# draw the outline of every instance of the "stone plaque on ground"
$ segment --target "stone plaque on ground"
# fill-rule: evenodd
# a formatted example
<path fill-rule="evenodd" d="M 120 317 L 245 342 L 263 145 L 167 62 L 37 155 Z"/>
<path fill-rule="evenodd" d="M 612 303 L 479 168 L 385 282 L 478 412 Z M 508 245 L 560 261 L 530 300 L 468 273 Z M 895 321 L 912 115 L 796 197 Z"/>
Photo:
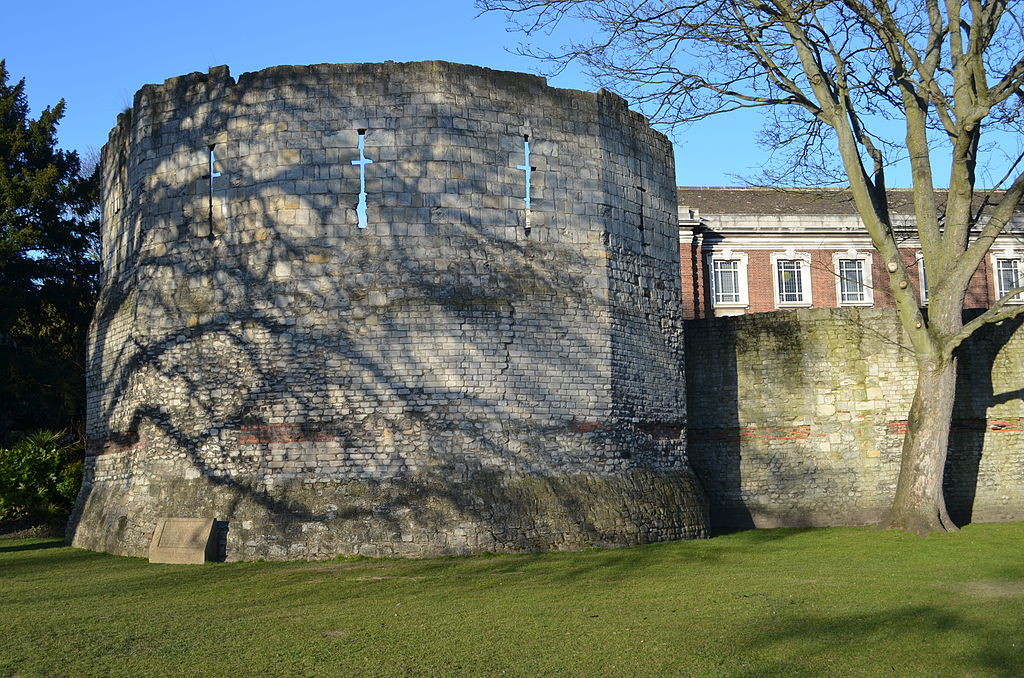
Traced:
<path fill-rule="evenodd" d="M 198 518 L 162 518 L 157 520 L 149 551 L 149 562 L 154 563 L 181 564 L 201 564 L 209 560 L 214 560 L 216 555 L 216 542 L 214 538 L 214 519 Z"/>

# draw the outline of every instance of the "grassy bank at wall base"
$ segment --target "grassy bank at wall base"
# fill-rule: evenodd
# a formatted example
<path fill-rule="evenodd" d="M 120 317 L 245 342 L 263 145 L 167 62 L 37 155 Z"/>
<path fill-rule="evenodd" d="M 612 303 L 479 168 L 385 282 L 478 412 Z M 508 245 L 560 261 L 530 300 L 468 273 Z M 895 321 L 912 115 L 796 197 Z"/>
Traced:
<path fill-rule="evenodd" d="M 958 534 L 919 536 L 865 529 L 779 530 L 751 531 L 705 541 L 662 544 L 613 551 L 400 561 L 374 560 L 303 563 L 227 563 L 174 567 L 67 548 L 54 540 L 0 540 L 0 676 L 946 676 L 1021 676 L 1024 666 L 1024 523 L 971 525 Z"/>

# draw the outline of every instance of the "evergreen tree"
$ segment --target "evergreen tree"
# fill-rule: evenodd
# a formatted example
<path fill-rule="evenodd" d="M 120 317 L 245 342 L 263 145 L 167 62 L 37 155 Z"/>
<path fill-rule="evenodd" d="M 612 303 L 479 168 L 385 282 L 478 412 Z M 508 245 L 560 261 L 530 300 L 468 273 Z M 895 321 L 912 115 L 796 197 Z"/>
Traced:
<path fill-rule="evenodd" d="M 98 167 L 86 178 L 77 152 L 56 149 L 56 128 L 64 113 L 64 100 L 42 112 L 36 120 L 30 119 L 24 79 L 10 86 L 5 62 L 0 59 L 0 403 L 0 445 L 17 432 L 43 427 L 57 429 L 79 424 L 84 408 L 84 352 L 86 332 L 96 296 L 99 265 L 96 256 L 98 237 Z"/>

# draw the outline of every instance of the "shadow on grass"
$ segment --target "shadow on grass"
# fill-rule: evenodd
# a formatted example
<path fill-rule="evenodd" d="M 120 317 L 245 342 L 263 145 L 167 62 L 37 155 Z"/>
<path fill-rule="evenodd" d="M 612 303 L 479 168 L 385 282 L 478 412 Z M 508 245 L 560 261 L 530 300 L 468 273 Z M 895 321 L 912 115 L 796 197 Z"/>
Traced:
<path fill-rule="evenodd" d="M 724 540 L 718 538 L 697 542 L 686 541 L 662 542 L 610 549 L 588 549 L 581 551 L 539 554 L 502 554 L 494 557 L 500 558 L 498 570 L 525 569 L 537 572 L 545 570 L 547 574 L 565 582 L 582 581 L 598 573 L 606 580 L 626 580 L 652 570 L 678 567 L 685 564 L 702 565 L 719 564 L 746 555 L 764 555 L 766 548 L 780 544 L 786 539 L 812 532 L 820 532 L 820 528 L 805 527 L 764 530 L 750 530 L 734 533 Z M 427 568 L 451 566 L 442 561 L 431 561 Z M 449 563 L 458 561 L 463 559 L 452 559 Z M 480 561 L 481 567 L 487 561 Z"/>
<path fill-rule="evenodd" d="M 701 542 L 665 542 L 611 549 L 590 549 L 578 551 L 523 553 L 498 553 L 479 556 L 456 556 L 421 559 L 384 558 L 363 558 L 287 563 L 252 563 L 246 568 L 239 563 L 209 564 L 202 566 L 149 565 L 139 558 L 128 558 L 70 548 L 36 554 L 28 552 L 65 546 L 61 540 L 40 540 L 0 548 L 0 553 L 25 552 L 26 559 L 4 561 L 3 567 L 11 572 L 19 568 L 34 570 L 47 567 L 63 567 L 74 561 L 110 560 L 114 563 L 138 565 L 126 569 L 123 574 L 130 580 L 144 574 L 145 586 L 154 590 L 166 586 L 177 586 L 189 578 L 224 580 L 252 576 L 252 568 L 279 567 L 289 572 L 288 576 L 317 580 L 348 572 L 360 571 L 363 576 L 383 575 L 387 579 L 454 577 L 468 579 L 498 577 L 509 574 L 523 574 L 553 578 L 560 582 L 582 582 L 595 575 L 607 583 L 644 576 L 646 572 L 678 567 L 683 564 L 708 565 L 732 561 L 736 554 L 763 554 L 765 548 L 806 532 L 813 532 L 815 528 L 788 528 L 769 530 L 753 530 L 735 534 L 724 540 L 714 539 Z M 125 580 L 119 586 L 129 585 Z"/>
<path fill-rule="evenodd" d="M 62 539 L 52 539 L 45 541 L 39 541 L 27 544 L 23 543 L 5 546 L 0 546 L 0 553 L 8 552 L 25 551 L 56 548 L 65 546 Z"/>
<path fill-rule="evenodd" d="M 811 527 L 794 527 L 790 528 L 752 529 L 737 529 L 724 532 L 714 535 L 716 537 L 730 536 L 734 538 L 740 538 L 751 544 L 765 544 L 778 541 L 810 532 L 821 531 L 821 528 Z"/>
<path fill-rule="evenodd" d="M 773 616 L 771 625 L 755 631 L 745 639 L 737 639 L 737 654 L 749 654 L 753 667 L 733 675 L 747 676 L 778 675 L 806 675 L 802 669 L 827 667 L 837 657 L 846 657 L 848 675 L 865 675 L 868 669 L 889 675 L 943 675 L 942 666 L 973 668 L 971 674 L 1012 678 L 1020 676 L 1020 668 L 1024 663 L 1024 646 L 1021 642 L 1024 624 L 1019 618 L 1012 624 L 979 622 L 979 615 L 963 614 L 957 607 L 943 608 L 927 605 L 888 608 L 873 614 L 812 614 L 791 618 Z M 865 657 L 865 665 L 849 664 L 850 647 L 861 648 L 855 653 Z"/>

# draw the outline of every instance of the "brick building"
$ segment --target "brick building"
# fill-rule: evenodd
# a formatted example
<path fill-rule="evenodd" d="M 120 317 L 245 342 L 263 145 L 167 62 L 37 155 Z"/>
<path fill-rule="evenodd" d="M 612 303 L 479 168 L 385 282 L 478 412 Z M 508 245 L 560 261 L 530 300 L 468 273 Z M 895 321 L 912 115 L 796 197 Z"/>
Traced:
<path fill-rule="evenodd" d="M 789 308 L 815 308 L 848 306 L 881 307 L 894 305 L 886 273 L 847 190 L 822 188 L 794 189 L 751 187 L 682 187 L 678 188 L 680 245 L 684 319 L 763 312 Z M 985 307 L 1024 280 L 1024 209 L 1019 210 L 1007 232 L 999 237 L 973 279 L 965 301 L 965 308 Z M 903 242 L 900 249 L 919 295 L 927 304 L 927 275 L 920 260 L 920 247 L 913 224 L 912 192 L 907 188 L 889 191 L 893 223 Z"/>

